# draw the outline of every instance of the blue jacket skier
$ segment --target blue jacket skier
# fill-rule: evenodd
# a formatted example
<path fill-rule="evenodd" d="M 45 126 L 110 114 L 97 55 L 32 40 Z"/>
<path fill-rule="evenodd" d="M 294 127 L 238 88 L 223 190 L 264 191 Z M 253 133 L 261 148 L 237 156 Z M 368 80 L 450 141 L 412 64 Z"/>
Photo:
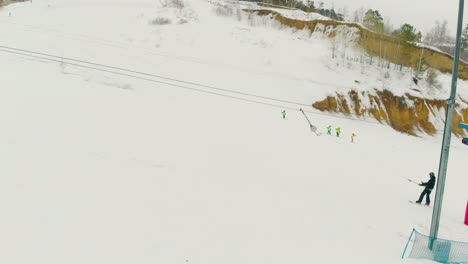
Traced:
<path fill-rule="evenodd" d="M 430 194 L 433 189 L 435 184 L 436 178 L 433 172 L 431 172 L 429 173 L 430 177 L 430 180 L 427 182 L 421 182 L 420 186 L 425 186 L 425 188 L 421 194 L 419 198 L 416 202 L 417 203 L 421 203 L 425 195 L 426 195 L 426 205 L 429 205 L 430 203 Z"/>

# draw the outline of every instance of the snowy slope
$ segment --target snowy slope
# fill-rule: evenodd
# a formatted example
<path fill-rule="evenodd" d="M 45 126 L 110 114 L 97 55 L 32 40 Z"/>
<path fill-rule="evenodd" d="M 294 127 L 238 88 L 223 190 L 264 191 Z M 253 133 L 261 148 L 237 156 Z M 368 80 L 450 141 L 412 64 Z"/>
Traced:
<path fill-rule="evenodd" d="M 399 258 L 412 227 L 428 235 L 432 209 L 407 203 L 417 198 L 422 188 L 405 180 L 426 181 L 428 172 L 437 171 L 441 138 L 406 136 L 370 120 L 360 121 L 320 114 L 309 107 L 217 90 L 222 96 L 212 94 L 214 89 L 146 76 L 162 84 L 16 54 L 0 52 L 1 91 L 0 104 L 0 161 L 0 201 L 1 263 L 347 263 L 424 263 Z M 343 66 L 338 62 L 329 60 L 329 42 L 306 32 L 293 32 L 261 18 L 218 17 L 215 6 L 203 0 L 192 0 L 182 9 L 169 5 L 163 7 L 157 1 L 63 0 L 36 1 L 12 5 L 0 10 L 0 46 L 9 46 L 111 65 L 224 89 L 286 100 L 308 105 L 332 91 L 354 87 L 354 79 L 361 79 L 362 90 L 375 88 L 382 72 Z M 468 242 L 468 228 L 462 224 L 467 197 L 466 159 L 468 148 L 454 140 L 451 152 L 440 234 L 444 238 Z M 342 127 L 342 137 L 312 135 L 302 114 L 294 110 L 300 107 L 309 112 L 309 118 L 323 133 L 327 125 Z M 409 82 L 396 73 L 387 85 L 396 92 Z M 159 17 L 171 19 L 169 24 L 155 25 L 150 22 Z M 349 143 L 351 132 L 357 133 L 357 143 Z M 287 108 L 287 118 L 282 120 L 280 112 Z M 460 82 L 459 87 L 462 95 L 466 82 Z M 233 96 L 259 102 L 245 101 L 225 96 Z"/>

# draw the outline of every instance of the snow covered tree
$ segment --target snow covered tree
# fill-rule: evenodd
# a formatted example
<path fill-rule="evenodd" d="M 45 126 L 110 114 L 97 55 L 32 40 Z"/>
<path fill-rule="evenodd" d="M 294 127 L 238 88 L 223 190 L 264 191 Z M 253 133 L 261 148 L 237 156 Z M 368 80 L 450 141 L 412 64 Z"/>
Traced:
<path fill-rule="evenodd" d="M 378 10 L 373 10 L 369 9 L 365 14 L 363 21 L 364 26 L 373 31 L 382 33 L 384 30 L 384 26 L 383 19 Z"/>
<path fill-rule="evenodd" d="M 306 2 L 301 1 L 297 1 L 295 4 L 295 8 L 302 10 L 306 12 L 312 12 L 316 11 L 314 4 L 314 1 L 307 0 Z"/>
<path fill-rule="evenodd" d="M 430 69 L 429 68 L 426 62 L 426 61 L 422 55 L 424 51 L 422 49 L 421 54 L 421 55 L 419 58 L 418 57 L 414 63 L 416 66 L 416 68 L 414 70 L 414 76 L 419 79 L 421 79 L 426 71 L 426 70 Z"/>
<path fill-rule="evenodd" d="M 415 47 L 417 42 L 421 42 L 422 35 L 420 31 L 417 32 L 415 27 L 409 24 L 405 23 L 397 30 L 392 33 L 400 39 L 399 43 L 399 47 L 400 53 L 399 58 L 400 72 L 402 69 L 403 65 L 410 65 L 415 68 L 418 67 L 418 64 L 414 64 L 414 62 L 409 60 L 411 58 L 411 54 Z"/>
<path fill-rule="evenodd" d="M 334 20 L 341 21 L 345 20 L 344 19 L 342 14 L 336 13 L 334 9 L 320 9 L 319 12 L 322 15 L 330 18 Z"/>
<path fill-rule="evenodd" d="M 306 6 L 310 9 L 315 9 L 314 1 L 307 0 L 306 2 Z"/>
<path fill-rule="evenodd" d="M 438 75 L 437 71 L 431 68 L 428 68 L 428 69 L 424 75 L 424 80 L 425 80 L 428 87 L 431 88 L 441 89 L 442 86 L 438 80 Z"/>
<path fill-rule="evenodd" d="M 422 35 L 420 31 L 416 32 L 416 28 L 409 24 L 405 23 L 406 24 L 403 24 L 397 32 L 395 32 L 401 39 L 401 40 L 410 44 L 421 41 Z"/>
<path fill-rule="evenodd" d="M 461 56 L 463 60 L 467 60 L 468 56 L 468 23 L 463 30 L 462 32 L 461 41 Z"/>
<path fill-rule="evenodd" d="M 468 48 L 468 23 L 463 30 L 462 33 L 462 44 L 461 42 L 462 46 L 462 50 L 467 50 Z"/>

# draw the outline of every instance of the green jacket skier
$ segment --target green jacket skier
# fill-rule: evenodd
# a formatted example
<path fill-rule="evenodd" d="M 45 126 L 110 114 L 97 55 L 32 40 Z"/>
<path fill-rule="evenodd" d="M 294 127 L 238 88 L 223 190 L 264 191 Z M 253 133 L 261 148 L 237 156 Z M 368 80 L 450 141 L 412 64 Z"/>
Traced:
<path fill-rule="evenodd" d="M 282 112 L 283 119 L 284 119 L 286 115 L 286 111 L 284 109 Z"/>
<path fill-rule="evenodd" d="M 336 136 L 339 137 L 341 132 L 341 130 L 339 126 L 337 129 L 336 127 Z"/>

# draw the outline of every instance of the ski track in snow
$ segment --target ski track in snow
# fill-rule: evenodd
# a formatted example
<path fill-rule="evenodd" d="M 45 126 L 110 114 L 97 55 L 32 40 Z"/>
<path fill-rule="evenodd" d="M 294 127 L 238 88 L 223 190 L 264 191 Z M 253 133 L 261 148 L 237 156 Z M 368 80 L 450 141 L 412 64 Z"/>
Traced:
<path fill-rule="evenodd" d="M 141 80 L 8 53 L 0 52 L 2 79 L 0 102 L 0 159 L 4 162 L 0 168 L 0 204 L 3 213 L 0 222 L 1 263 L 356 263 L 398 263 L 412 227 L 425 234 L 429 233 L 432 209 L 407 203 L 418 198 L 422 188 L 405 180 L 426 181 L 430 171 L 437 172 L 442 137 L 412 137 L 396 132 L 385 125 L 311 113 L 306 114 L 323 135 L 312 134 L 302 112 L 288 110 L 286 119 L 281 118 L 282 109 Z M 214 6 L 202 0 L 186 1 L 186 13 L 160 12 L 162 7 L 153 1 L 49 0 L 10 5 L 0 10 L 0 44 L 121 67 L 238 91 L 310 104 L 337 90 L 345 91 L 351 87 L 364 91 L 382 86 L 380 70 L 369 68 L 362 75 L 360 65 L 343 66 L 338 60 L 330 61 L 329 42 L 306 32 L 287 30 L 261 17 L 250 20 L 216 16 Z M 466 160 L 468 148 L 453 137 L 439 235 L 443 238 L 468 242 L 468 230 L 463 221 L 467 198 Z M 192 17 L 185 24 L 151 25 L 151 21 L 161 14 Z M 393 71 L 386 85 L 398 94 L 411 80 Z M 459 82 L 460 96 L 466 96 L 466 82 Z M 334 135 L 335 127 L 342 127 L 341 138 Z M 433 96 L 442 97 L 449 93 L 446 88 Z M 327 125 L 333 126 L 332 135 L 325 135 Z M 357 133 L 355 144 L 350 142 L 351 133 Z M 449 83 L 449 76 L 442 76 L 442 83 Z M 361 80 L 361 86 L 355 88 L 354 79 Z M 408 263 L 425 263 L 417 260 L 404 260 Z M 360 52 L 349 48 L 350 54 Z M 294 106 L 279 103 L 285 108 Z"/>

